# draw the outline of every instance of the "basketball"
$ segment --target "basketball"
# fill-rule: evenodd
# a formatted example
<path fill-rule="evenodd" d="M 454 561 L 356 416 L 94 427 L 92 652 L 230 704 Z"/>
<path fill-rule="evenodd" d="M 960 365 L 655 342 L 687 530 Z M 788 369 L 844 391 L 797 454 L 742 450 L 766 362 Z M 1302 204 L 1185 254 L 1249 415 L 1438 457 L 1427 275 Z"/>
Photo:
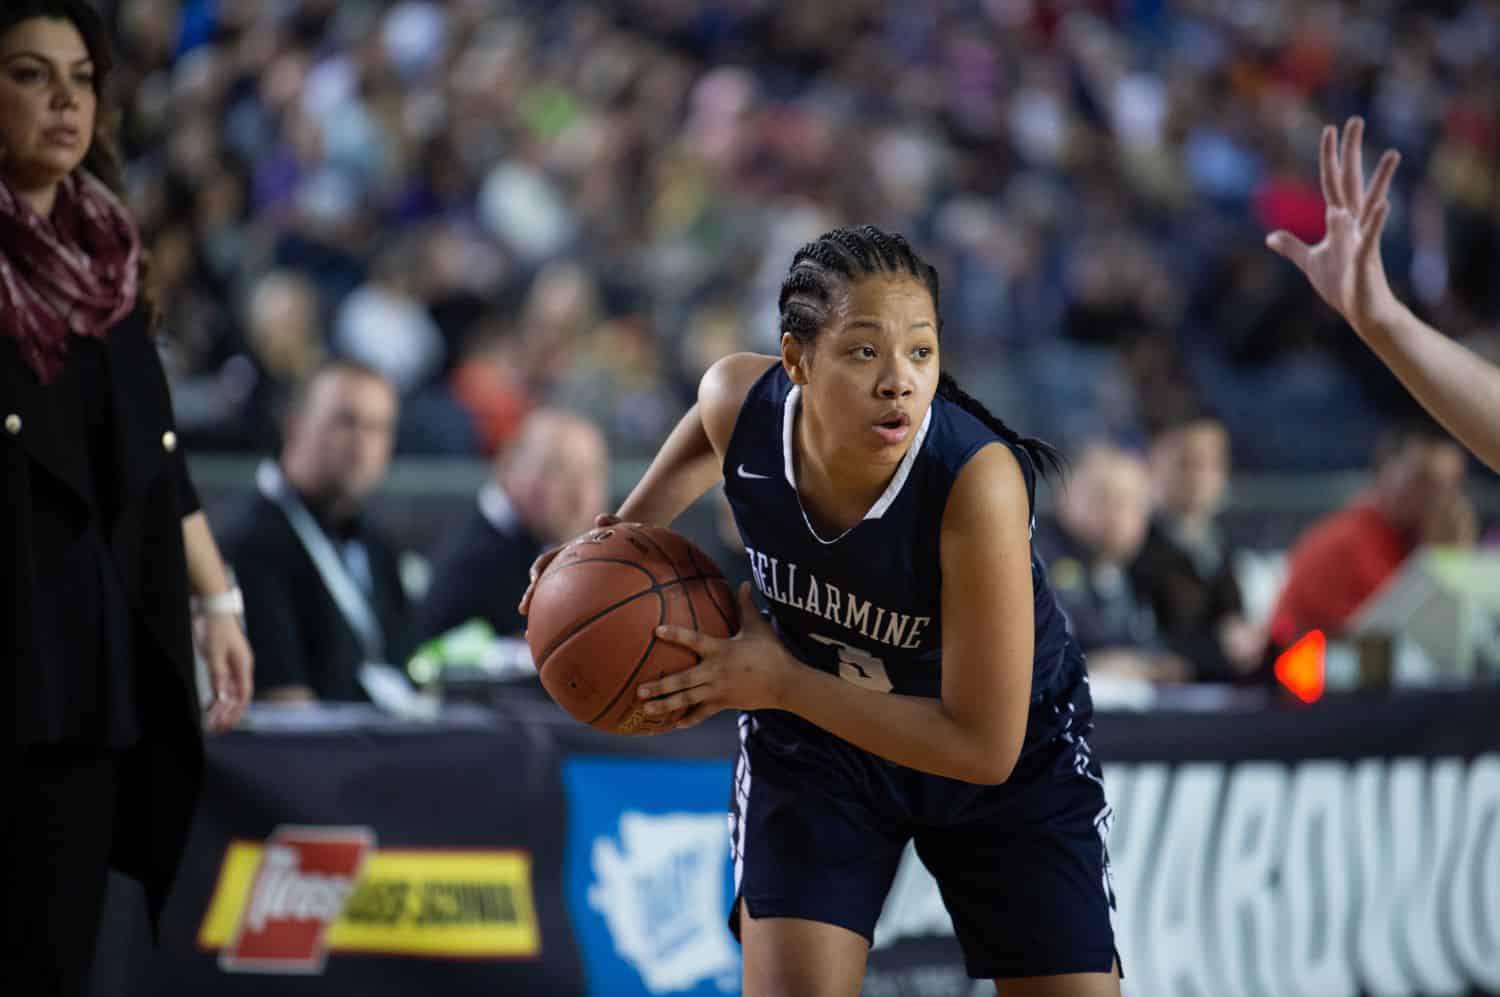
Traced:
<path fill-rule="evenodd" d="M 693 629 L 718 637 L 731 637 L 739 628 L 737 605 L 730 587 L 710 558 L 693 543 L 670 529 L 625 523 L 589 531 L 565 546 L 536 581 L 525 634 L 540 680 L 551 697 L 574 718 L 599 730 L 626 735 L 649 735 L 672 729 L 682 713 L 648 717 L 636 693 L 637 685 L 692 667 L 699 658 L 689 650 L 658 639 L 654 629 L 662 624 Z"/>

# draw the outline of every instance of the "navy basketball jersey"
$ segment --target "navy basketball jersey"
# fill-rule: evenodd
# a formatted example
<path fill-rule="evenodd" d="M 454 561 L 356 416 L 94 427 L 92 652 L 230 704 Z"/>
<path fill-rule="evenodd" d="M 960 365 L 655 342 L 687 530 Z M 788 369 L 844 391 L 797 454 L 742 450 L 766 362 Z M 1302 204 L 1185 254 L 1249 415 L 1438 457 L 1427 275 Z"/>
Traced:
<path fill-rule="evenodd" d="M 726 492 L 749 557 L 753 581 L 769 605 L 774 628 L 799 659 L 877 691 L 938 697 L 941 690 L 941 573 L 939 545 L 942 518 L 951 487 L 964 464 L 983 447 L 1001 439 L 974 416 L 942 397 L 935 397 L 889 485 L 862 520 L 839 537 L 820 535 L 805 513 L 796 489 L 792 434 L 801 393 L 778 363 L 755 382 L 742 405 L 722 466 Z M 1039 561 L 1033 553 L 1035 651 L 1032 701 L 1051 691 L 1077 686 L 1083 661 L 1074 648 Z M 1036 474 L 1025 451 L 1012 447 L 1025 475 L 1029 502 L 1034 496 Z M 1028 742 L 1045 732 L 1028 730 Z"/>

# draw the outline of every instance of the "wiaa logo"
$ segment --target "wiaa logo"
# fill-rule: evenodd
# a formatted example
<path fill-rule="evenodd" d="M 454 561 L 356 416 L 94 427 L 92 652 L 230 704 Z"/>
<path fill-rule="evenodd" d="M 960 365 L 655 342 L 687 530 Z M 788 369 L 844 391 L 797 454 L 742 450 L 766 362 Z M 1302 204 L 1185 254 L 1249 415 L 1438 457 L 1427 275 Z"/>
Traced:
<path fill-rule="evenodd" d="M 276 829 L 268 841 L 231 943 L 220 952 L 219 965 L 227 972 L 321 973 L 326 959 L 328 929 L 341 914 L 362 873 L 366 859 L 375 846 L 375 833 L 368 827 L 316 827 L 283 826 Z"/>
<path fill-rule="evenodd" d="M 619 844 L 609 838 L 596 839 L 591 853 L 594 884 L 589 888 L 588 902 L 605 920 L 618 955 L 637 970 L 652 995 L 689 990 L 707 979 L 730 991 L 737 986 L 738 958 L 725 921 L 728 908 L 724 885 L 727 832 L 723 815 L 684 813 L 652 815 L 629 810 L 619 817 Z"/>

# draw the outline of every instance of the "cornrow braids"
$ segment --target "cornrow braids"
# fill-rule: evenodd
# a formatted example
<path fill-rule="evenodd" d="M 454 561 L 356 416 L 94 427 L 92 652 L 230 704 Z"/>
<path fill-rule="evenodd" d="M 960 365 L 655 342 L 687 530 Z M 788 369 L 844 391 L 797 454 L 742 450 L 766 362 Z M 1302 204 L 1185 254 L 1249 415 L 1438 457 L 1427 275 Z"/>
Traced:
<path fill-rule="evenodd" d="M 984 404 L 963 390 L 949 373 L 943 371 L 939 376 L 938 394 L 971 414 L 1008 443 L 1022 450 L 1029 460 L 1034 471 L 1045 478 L 1054 472 L 1061 473 L 1064 468 L 1064 457 L 1054 446 L 1038 438 L 1021 435 L 988 410 Z"/>
<path fill-rule="evenodd" d="M 801 247 L 795 254 L 788 275 L 782 283 L 778 300 L 781 331 L 808 347 L 829 321 L 838 291 L 859 277 L 881 274 L 906 274 L 919 280 L 930 293 L 941 332 L 940 285 L 936 269 L 918 256 L 904 236 L 885 232 L 870 224 L 857 227 L 836 229 Z M 974 416 L 1004 441 L 1025 453 L 1035 471 L 1043 476 L 1063 470 L 1063 458 L 1055 447 L 1039 439 L 1021 435 L 988 410 L 985 405 L 963 390 L 948 372 L 939 376 L 937 394 Z"/>

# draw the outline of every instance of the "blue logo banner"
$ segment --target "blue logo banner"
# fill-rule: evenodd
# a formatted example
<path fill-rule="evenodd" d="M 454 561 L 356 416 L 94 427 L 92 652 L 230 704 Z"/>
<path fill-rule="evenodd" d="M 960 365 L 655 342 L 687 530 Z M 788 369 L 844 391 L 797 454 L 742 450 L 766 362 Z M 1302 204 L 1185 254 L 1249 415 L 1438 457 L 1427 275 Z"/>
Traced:
<path fill-rule="evenodd" d="M 564 877 L 567 904 L 585 969 L 590 997 L 652 997 L 664 994 L 720 996 L 740 990 L 740 950 L 726 924 L 733 896 L 727 808 L 733 770 L 730 762 L 573 757 L 565 760 L 561 769 L 569 816 Z"/>

